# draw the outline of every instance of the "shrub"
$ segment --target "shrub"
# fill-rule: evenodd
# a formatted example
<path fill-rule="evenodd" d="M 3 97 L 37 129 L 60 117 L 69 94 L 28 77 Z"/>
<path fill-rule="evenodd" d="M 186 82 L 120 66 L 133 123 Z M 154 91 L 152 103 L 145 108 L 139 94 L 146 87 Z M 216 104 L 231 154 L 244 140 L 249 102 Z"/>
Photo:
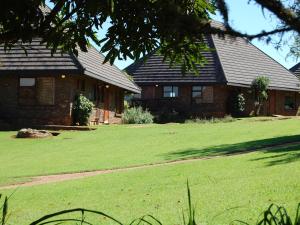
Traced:
<path fill-rule="evenodd" d="M 255 99 L 254 108 L 254 115 L 257 116 L 260 114 L 260 110 L 265 100 L 266 101 L 268 99 L 268 95 L 267 90 L 270 82 L 269 78 L 263 76 L 259 76 L 253 80 L 251 86 L 252 92 L 254 95 L 254 101 Z"/>
<path fill-rule="evenodd" d="M 125 110 L 123 115 L 122 118 L 122 122 L 125 124 L 146 124 L 153 123 L 153 115 L 147 110 L 143 110 L 143 108 L 141 107 L 133 107 Z"/>
<path fill-rule="evenodd" d="M 235 93 L 232 98 L 231 103 L 231 111 L 233 116 L 241 116 L 245 110 L 246 101 L 244 95 L 241 93 Z"/>
<path fill-rule="evenodd" d="M 83 125 L 88 125 L 89 118 L 92 112 L 94 105 L 91 101 L 81 94 L 80 95 L 76 95 L 75 100 L 73 106 L 73 123 L 76 125 L 85 126 Z"/>

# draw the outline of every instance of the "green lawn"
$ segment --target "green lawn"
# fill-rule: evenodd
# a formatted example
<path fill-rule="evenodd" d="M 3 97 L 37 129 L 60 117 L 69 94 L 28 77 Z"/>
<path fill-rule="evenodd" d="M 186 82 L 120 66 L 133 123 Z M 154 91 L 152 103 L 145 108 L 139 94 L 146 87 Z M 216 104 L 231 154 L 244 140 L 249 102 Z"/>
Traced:
<path fill-rule="evenodd" d="M 253 119 L 245 119 L 229 123 L 207 124 L 179 124 L 136 126 L 101 126 L 96 131 L 86 132 L 63 132 L 60 136 L 48 139 L 34 140 L 18 140 L 13 138 L 14 132 L 0 132 L 0 185 L 26 180 L 28 176 L 62 173 L 124 167 L 179 159 L 184 158 L 226 154 L 237 150 L 251 148 L 268 144 L 292 140 L 300 140 L 300 119 L 295 119 L 258 122 Z"/>
<path fill-rule="evenodd" d="M 182 224 L 182 209 L 186 209 L 186 182 L 189 178 L 194 202 L 197 208 L 197 217 L 200 224 L 228 224 L 235 219 L 239 219 L 254 223 L 261 211 L 273 203 L 284 205 L 294 216 L 295 209 L 300 200 L 300 144 L 294 144 L 288 147 L 278 147 L 247 154 L 170 165 L 119 172 L 71 181 L 28 187 L 18 188 L 9 201 L 9 224 L 26 224 L 48 213 L 70 208 L 83 207 L 103 211 L 126 223 L 137 217 L 147 214 L 155 216 L 165 224 Z M 261 146 L 291 141 L 300 141 L 300 120 L 296 118 L 287 120 L 259 121 L 255 119 L 245 119 L 230 123 L 206 124 L 178 124 L 135 126 L 103 126 L 92 132 L 64 132 L 58 137 L 40 140 L 18 140 L 13 138 L 14 132 L 0 132 L 0 184 L 6 184 L 26 180 L 28 176 L 121 167 L 212 155 L 224 155 L 236 151 L 251 149 Z M 5 195 L 9 195 L 16 190 L 0 190 Z M 97 221 L 95 217 L 89 217 L 93 221 Z"/>
<path fill-rule="evenodd" d="M 165 224 L 182 224 L 181 210 L 186 208 L 187 204 L 186 197 L 186 180 L 189 178 L 193 199 L 197 209 L 197 216 L 199 224 L 228 224 L 235 219 L 240 219 L 253 224 L 261 212 L 272 203 L 275 203 L 286 206 L 293 216 L 298 202 L 300 202 L 300 181 L 299 177 L 300 171 L 300 145 L 236 156 L 225 157 L 208 160 L 196 161 L 189 163 L 148 168 L 108 174 L 72 181 L 17 189 L 11 198 L 9 208 L 11 213 L 8 224 L 27 224 L 47 213 L 51 213 L 60 210 L 78 207 L 83 207 L 104 211 L 127 224 L 133 219 L 146 214 L 151 214 L 161 220 Z M 6 190 L 1 192 L 8 195 L 14 190 Z M 93 222 L 101 223 L 93 217 L 88 218 Z"/>

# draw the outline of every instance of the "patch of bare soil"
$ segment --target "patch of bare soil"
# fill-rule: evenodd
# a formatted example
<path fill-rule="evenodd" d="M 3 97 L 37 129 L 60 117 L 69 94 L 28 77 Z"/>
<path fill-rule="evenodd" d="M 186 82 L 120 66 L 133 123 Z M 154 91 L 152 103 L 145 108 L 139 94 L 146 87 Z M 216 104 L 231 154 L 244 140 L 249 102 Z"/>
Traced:
<path fill-rule="evenodd" d="M 258 117 L 255 119 L 251 121 L 254 122 L 264 122 L 273 121 L 282 120 L 286 120 L 291 119 L 296 117 L 282 116 L 275 115 L 272 117 Z"/>
<path fill-rule="evenodd" d="M 293 145 L 297 145 L 300 144 L 300 140 L 299 142 L 295 142 L 280 144 L 276 144 L 265 147 L 258 149 L 246 150 L 237 151 L 233 153 L 229 153 L 225 155 L 211 156 L 197 158 L 181 159 L 173 161 L 141 165 L 134 166 L 122 168 L 109 169 L 105 170 L 100 170 L 84 172 L 70 173 L 51 175 L 32 177 L 30 178 L 31 180 L 27 182 L 8 185 L 0 187 L 0 189 L 12 189 L 20 187 L 27 187 L 45 184 L 61 182 L 71 180 L 79 179 L 103 174 L 107 174 L 119 172 L 123 172 L 140 169 L 157 167 L 160 166 L 180 164 L 193 162 L 197 161 L 214 159 L 219 158 L 228 157 L 232 157 L 240 155 L 247 154 L 260 150 L 267 150 L 280 147 L 285 147 Z"/>
<path fill-rule="evenodd" d="M 153 125 L 149 124 L 144 125 L 146 124 L 141 125 L 143 124 L 139 125 L 133 125 L 128 128 L 145 128 L 150 127 Z"/>

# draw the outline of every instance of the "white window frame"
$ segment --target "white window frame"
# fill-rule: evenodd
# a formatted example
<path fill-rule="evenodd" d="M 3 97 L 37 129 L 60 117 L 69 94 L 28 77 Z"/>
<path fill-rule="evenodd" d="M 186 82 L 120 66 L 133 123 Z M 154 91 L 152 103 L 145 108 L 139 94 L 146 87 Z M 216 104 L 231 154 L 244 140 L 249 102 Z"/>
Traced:
<path fill-rule="evenodd" d="M 19 86 L 22 87 L 32 87 L 36 86 L 36 78 L 32 77 L 21 77 L 19 80 Z"/>

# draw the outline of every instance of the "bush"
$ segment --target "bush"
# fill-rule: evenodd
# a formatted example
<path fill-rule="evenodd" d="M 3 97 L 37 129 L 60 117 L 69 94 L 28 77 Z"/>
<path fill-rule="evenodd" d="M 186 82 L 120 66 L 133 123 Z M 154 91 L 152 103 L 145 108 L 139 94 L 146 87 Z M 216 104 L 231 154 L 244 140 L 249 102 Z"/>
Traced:
<path fill-rule="evenodd" d="M 73 122 L 76 126 L 77 125 L 83 126 L 88 125 L 89 118 L 92 112 L 94 105 L 91 101 L 81 94 L 80 95 L 76 95 L 75 100 L 73 106 Z"/>
<path fill-rule="evenodd" d="M 254 108 L 254 115 L 257 116 L 260 114 L 260 111 L 263 104 L 268 98 L 268 94 L 267 91 L 270 81 L 268 77 L 260 76 L 253 80 L 251 86 L 252 92 L 254 95 L 254 101 L 255 99 Z"/>
<path fill-rule="evenodd" d="M 143 110 L 143 108 L 141 107 L 133 107 L 125 110 L 123 115 L 122 118 L 122 122 L 125 124 L 148 124 L 153 123 L 153 115 L 147 110 Z"/>
<path fill-rule="evenodd" d="M 244 95 L 241 93 L 237 93 L 232 97 L 231 104 L 231 112 L 233 116 L 241 116 L 245 110 L 246 101 Z"/>

